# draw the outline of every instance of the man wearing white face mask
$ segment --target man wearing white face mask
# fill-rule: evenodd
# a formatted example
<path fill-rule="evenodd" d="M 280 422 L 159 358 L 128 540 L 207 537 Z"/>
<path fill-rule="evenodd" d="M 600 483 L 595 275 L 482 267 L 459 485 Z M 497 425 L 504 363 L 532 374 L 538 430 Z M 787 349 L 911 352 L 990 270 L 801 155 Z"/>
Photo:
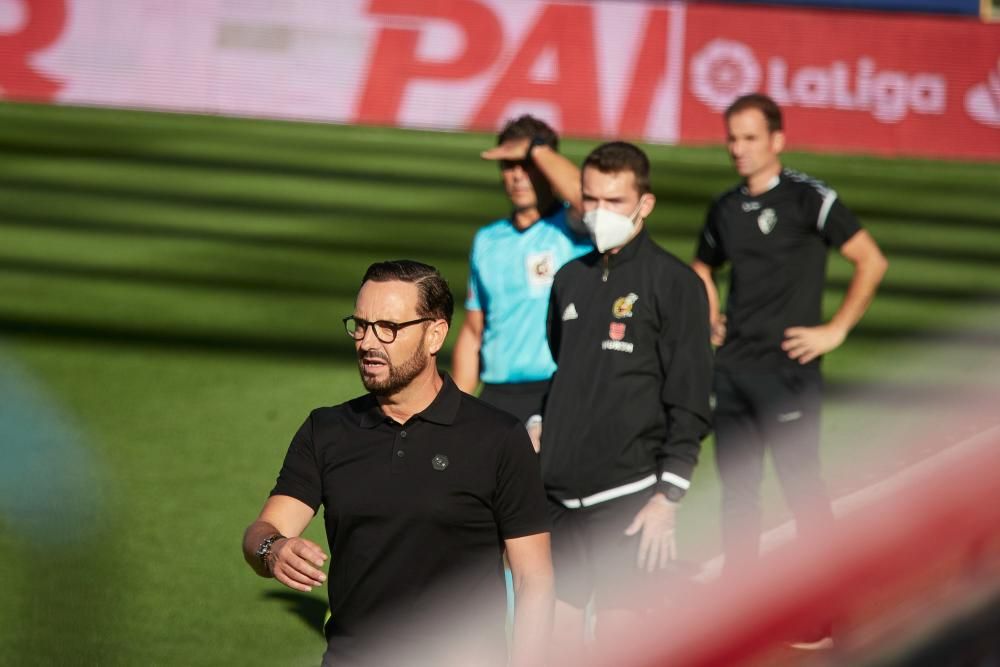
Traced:
<path fill-rule="evenodd" d="M 546 407 L 541 452 L 543 475 L 553 520 L 552 544 L 556 581 L 556 637 L 562 662 L 573 665 L 583 647 L 584 609 L 593 596 L 598 643 L 608 636 L 618 645 L 637 628 L 637 616 L 657 603 L 636 594 L 653 590 L 657 574 L 673 557 L 673 532 L 678 504 L 689 486 L 704 435 L 708 432 L 712 356 L 705 287 L 690 268 L 652 241 L 645 229 L 645 220 L 656 204 L 649 187 L 649 160 L 638 147 L 619 141 L 597 147 L 584 161 L 582 172 L 583 219 L 598 250 L 567 264 L 555 276 L 548 313 L 549 343 L 557 368 Z"/>

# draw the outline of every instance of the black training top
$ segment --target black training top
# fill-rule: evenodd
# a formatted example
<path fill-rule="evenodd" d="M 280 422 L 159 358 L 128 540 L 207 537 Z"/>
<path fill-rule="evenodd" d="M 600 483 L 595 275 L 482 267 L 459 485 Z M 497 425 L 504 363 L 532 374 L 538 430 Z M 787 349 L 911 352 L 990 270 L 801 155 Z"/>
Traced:
<path fill-rule="evenodd" d="M 771 370 L 785 366 L 800 367 L 780 347 L 786 328 L 794 326 L 814 326 L 822 323 L 822 298 L 826 275 L 826 260 L 829 246 L 839 247 L 861 229 L 857 219 L 839 199 L 835 191 L 803 174 L 785 168 L 769 190 L 755 197 L 742 185 L 720 195 L 710 207 L 697 249 L 697 259 L 714 268 L 730 261 L 732 270 L 726 307 L 727 331 L 725 343 L 717 352 L 717 368 L 732 370 Z"/>
<path fill-rule="evenodd" d="M 547 492 L 560 500 L 585 499 L 647 480 L 655 474 L 659 483 L 687 488 L 710 417 L 709 400 L 712 361 L 706 291 L 696 274 L 686 265 L 652 241 L 644 229 L 614 256 L 593 252 L 565 265 L 555 276 L 548 313 L 549 343 L 557 368 L 545 409 L 541 452 L 543 476 Z"/>
<path fill-rule="evenodd" d="M 326 627 L 330 653 L 344 659 L 379 663 L 371 654 L 388 655 L 400 651 L 414 662 L 413 642 L 425 641 L 446 651 L 454 640 L 472 642 L 505 656 L 505 590 L 502 560 L 503 540 L 549 531 L 549 523 L 537 458 L 523 425 L 511 416 L 457 389 L 450 377 L 443 373 L 444 386 L 430 406 L 401 425 L 385 416 L 372 394 L 336 406 L 314 410 L 293 438 L 272 494 L 293 496 L 316 510 L 321 503 L 325 509 L 325 526 L 331 552 L 328 585 L 332 618 Z M 459 611 L 477 622 L 460 627 L 458 619 L 440 614 Z M 475 603 L 476 613 L 459 603 Z"/>

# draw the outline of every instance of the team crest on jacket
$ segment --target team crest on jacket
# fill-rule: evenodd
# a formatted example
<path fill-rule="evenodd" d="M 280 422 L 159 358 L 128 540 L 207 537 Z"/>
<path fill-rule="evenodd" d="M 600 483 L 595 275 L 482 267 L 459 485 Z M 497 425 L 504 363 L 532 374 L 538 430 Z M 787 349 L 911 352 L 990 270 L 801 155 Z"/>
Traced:
<path fill-rule="evenodd" d="M 764 235 L 769 234 L 775 226 L 777 222 L 777 215 L 773 208 L 765 208 L 760 214 L 757 219 L 757 223 L 759 228 Z"/>
<path fill-rule="evenodd" d="M 634 293 L 629 293 L 628 295 L 617 298 L 613 305 L 612 311 L 615 318 L 628 318 L 632 317 L 633 307 L 639 297 Z"/>
<path fill-rule="evenodd" d="M 626 325 L 621 322 L 611 322 L 609 329 L 609 337 L 615 341 L 621 341 L 625 337 Z"/>

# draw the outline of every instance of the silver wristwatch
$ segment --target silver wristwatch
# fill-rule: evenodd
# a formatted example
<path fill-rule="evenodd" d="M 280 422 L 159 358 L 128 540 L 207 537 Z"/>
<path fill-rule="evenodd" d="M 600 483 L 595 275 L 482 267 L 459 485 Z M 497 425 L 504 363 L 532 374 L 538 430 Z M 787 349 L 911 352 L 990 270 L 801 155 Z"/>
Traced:
<path fill-rule="evenodd" d="M 286 538 L 278 532 L 265 538 L 261 543 L 255 552 L 255 556 L 263 566 L 266 571 L 270 572 L 271 570 L 268 558 L 270 555 L 273 544 L 278 540 Z"/>

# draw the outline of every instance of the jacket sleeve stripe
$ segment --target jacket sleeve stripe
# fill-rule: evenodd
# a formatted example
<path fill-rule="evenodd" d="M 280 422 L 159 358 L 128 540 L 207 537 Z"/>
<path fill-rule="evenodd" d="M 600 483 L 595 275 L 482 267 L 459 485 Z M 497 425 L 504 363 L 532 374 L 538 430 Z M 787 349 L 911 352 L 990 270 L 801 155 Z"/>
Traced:
<path fill-rule="evenodd" d="M 837 192 L 831 189 L 826 191 L 819 213 L 817 220 L 817 228 L 820 232 L 824 229 L 829 212 L 837 198 Z"/>

